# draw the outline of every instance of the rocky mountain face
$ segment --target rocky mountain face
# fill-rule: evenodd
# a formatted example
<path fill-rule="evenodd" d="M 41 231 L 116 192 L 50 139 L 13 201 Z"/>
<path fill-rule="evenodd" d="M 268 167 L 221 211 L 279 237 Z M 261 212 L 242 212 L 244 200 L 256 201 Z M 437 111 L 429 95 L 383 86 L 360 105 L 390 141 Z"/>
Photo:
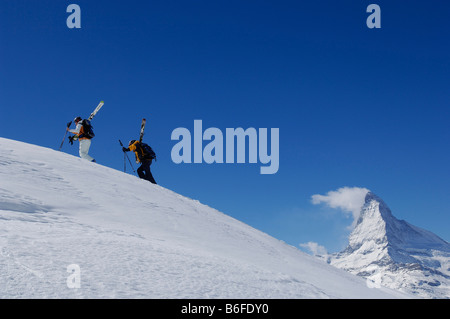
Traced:
<path fill-rule="evenodd" d="M 433 233 L 412 225 L 403 220 L 399 220 L 393 216 L 388 206 L 378 197 L 370 191 L 366 196 L 364 205 L 355 227 L 349 237 L 349 245 L 344 251 L 329 256 L 329 263 L 337 267 L 366 278 L 369 286 L 374 287 L 384 286 L 410 293 L 422 298 L 450 298 L 450 244 Z"/>

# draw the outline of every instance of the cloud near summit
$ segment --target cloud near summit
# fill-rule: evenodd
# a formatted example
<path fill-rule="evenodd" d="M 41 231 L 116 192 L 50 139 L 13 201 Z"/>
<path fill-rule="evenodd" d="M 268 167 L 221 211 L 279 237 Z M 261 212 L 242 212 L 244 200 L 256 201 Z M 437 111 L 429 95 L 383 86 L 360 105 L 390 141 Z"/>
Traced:
<path fill-rule="evenodd" d="M 370 190 L 365 188 L 355 187 L 343 187 L 333 191 L 329 191 L 326 195 L 322 195 L 318 194 L 312 195 L 311 200 L 313 204 L 319 204 L 324 203 L 328 206 L 332 208 L 336 208 L 341 210 L 347 215 L 351 214 L 353 218 L 352 228 L 355 224 L 359 217 L 361 209 L 364 204 L 366 195 Z"/>

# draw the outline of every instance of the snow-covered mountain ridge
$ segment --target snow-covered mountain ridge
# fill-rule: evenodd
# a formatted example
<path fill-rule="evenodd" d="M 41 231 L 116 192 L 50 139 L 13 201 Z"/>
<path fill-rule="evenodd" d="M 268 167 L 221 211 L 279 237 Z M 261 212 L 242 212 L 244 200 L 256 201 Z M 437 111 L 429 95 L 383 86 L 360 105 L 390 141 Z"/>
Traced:
<path fill-rule="evenodd" d="M 386 288 L 370 289 L 364 279 L 332 266 L 199 202 L 182 196 L 160 186 L 141 180 L 134 176 L 57 151 L 16 141 L 0 138 L 0 298 L 395 298 L 408 296 Z"/>
<path fill-rule="evenodd" d="M 413 294 L 426 298 L 450 298 L 450 244 L 433 233 L 410 224 L 393 216 L 388 206 L 375 194 L 368 192 L 358 220 L 354 229 L 349 237 L 349 245 L 343 252 L 332 255 L 329 261 L 333 265 L 369 279 L 375 284 L 381 285 Z"/>

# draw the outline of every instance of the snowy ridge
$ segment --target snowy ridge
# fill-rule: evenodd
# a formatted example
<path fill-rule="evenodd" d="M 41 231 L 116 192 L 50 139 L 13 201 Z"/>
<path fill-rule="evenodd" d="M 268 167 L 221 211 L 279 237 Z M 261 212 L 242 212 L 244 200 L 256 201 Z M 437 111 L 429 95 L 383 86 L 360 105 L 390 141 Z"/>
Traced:
<path fill-rule="evenodd" d="M 0 298 L 398 298 L 411 297 L 386 288 L 370 289 L 364 279 L 327 264 L 222 213 L 200 203 L 130 175 L 53 150 L 6 139 L 0 138 Z M 68 288 L 68 265 L 78 265 L 80 269 L 80 288 Z"/>
<path fill-rule="evenodd" d="M 378 284 L 427 298 L 450 298 L 450 244 L 431 232 L 412 225 L 405 221 L 396 219 L 392 214 L 388 206 L 378 197 L 370 192 L 366 195 L 365 202 L 355 228 L 349 237 L 349 246 L 342 252 L 331 256 L 330 263 L 333 265 L 369 279 Z"/>

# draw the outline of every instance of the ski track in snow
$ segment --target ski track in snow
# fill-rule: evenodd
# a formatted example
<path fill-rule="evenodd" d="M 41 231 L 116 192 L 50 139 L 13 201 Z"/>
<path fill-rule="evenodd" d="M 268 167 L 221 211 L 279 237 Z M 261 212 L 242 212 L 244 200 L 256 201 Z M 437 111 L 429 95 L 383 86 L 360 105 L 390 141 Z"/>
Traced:
<path fill-rule="evenodd" d="M 205 205 L 133 176 L 59 152 L 27 144 L 0 138 L 0 298 L 260 298 L 403 298 L 407 296 L 385 289 L 369 289 L 363 279 L 335 268 Z M 72 263 L 80 266 L 80 288 L 72 289 L 67 286 L 68 268 Z"/>

